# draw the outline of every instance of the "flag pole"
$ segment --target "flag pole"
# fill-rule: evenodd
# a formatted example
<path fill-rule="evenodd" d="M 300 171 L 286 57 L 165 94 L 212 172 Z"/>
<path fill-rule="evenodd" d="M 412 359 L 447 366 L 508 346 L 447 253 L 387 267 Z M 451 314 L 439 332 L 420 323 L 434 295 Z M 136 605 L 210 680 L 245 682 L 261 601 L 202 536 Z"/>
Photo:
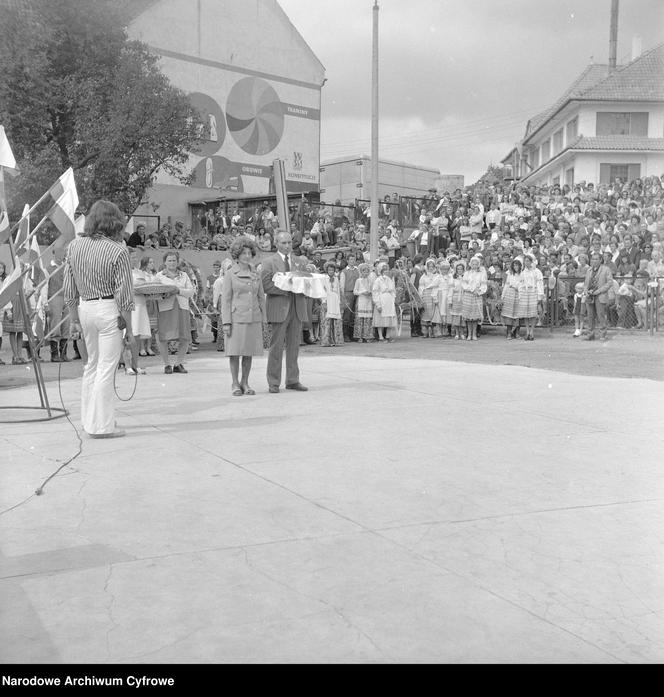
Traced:
<path fill-rule="evenodd" d="M 17 253 L 21 253 L 19 251 L 33 238 L 44 223 L 48 220 L 48 216 L 44 216 L 42 219 L 35 227 L 27 236 L 25 240 L 22 240 L 20 244 L 16 248 Z M 29 216 L 29 211 L 22 216 L 21 220 Z M 14 226 L 11 230 L 15 230 Z M 18 222 L 19 226 L 21 221 Z"/>
<path fill-rule="evenodd" d="M 25 294 L 24 287 L 24 282 L 21 275 L 21 280 L 18 291 L 21 313 L 22 311 L 25 327 L 25 332 L 28 338 L 28 343 L 30 350 L 30 356 L 34 369 L 41 405 L 41 407 L 46 409 L 49 419 L 53 417 L 46 392 L 44 379 L 40 364 L 38 359 L 35 338 L 32 332 L 31 319 Z M 14 268 L 21 263 L 17 258 L 11 234 L 8 239 L 10 254 Z M 0 197 L 6 202 L 6 196 L 4 180 L 4 166 L 0 165 Z"/>
<path fill-rule="evenodd" d="M 30 207 L 30 208 L 25 214 L 21 216 L 21 219 L 11 227 L 10 232 L 11 233 L 17 229 L 24 217 L 28 216 L 45 200 L 49 197 L 50 193 L 50 189 L 43 195 L 42 195 L 38 201 Z M 46 218 L 46 215 L 39 224 L 40 226 Z M 3 188 L 4 186 L 4 180 L 3 182 Z"/>

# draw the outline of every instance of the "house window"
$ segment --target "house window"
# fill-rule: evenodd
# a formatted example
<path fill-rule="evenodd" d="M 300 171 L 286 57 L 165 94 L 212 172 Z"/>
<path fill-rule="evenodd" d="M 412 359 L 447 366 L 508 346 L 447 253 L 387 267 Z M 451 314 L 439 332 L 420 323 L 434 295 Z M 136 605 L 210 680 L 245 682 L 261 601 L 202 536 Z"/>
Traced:
<path fill-rule="evenodd" d="M 573 167 L 568 169 L 565 172 L 565 184 L 571 187 L 574 185 L 574 169 Z"/>
<path fill-rule="evenodd" d="M 563 128 L 553 134 L 553 155 L 559 154 L 563 148 Z"/>
<path fill-rule="evenodd" d="M 542 164 L 546 163 L 550 158 L 550 139 L 544 142 L 541 146 L 541 160 Z"/>
<path fill-rule="evenodd" d="M 578 117 L 576 117 L 568 122 L 566 128 L 566 140 L 568 147 L 574 139 L 578 136 Z"/>
<path fill-rule="evenodd" d="M 539 166 L 539 148 L 537 148 L 532 151 L 532 159 L 531 163 L 533 170 L 538 168 Z"/>
<path fill-rule="evenodd" d="M 552 183 L 555 187 L 555 185 L 559 186 L 560 184 L 560 176 L 556 176 L 554 177 L 553 178 Z"/>
<path fill-rule="evenodd" d="M 648 112 L 597 112 L 596 131 L 596 136 L 609 135 L 629 135 L 648 136 Z"/>
<path fill-rule="evenodd" d="M 600 184 L 609 184 L 614 183 L 617 177 L 624 181 L 629 182 L 641 177 L 641 164 L 628 164 L 600 163 Z"/>

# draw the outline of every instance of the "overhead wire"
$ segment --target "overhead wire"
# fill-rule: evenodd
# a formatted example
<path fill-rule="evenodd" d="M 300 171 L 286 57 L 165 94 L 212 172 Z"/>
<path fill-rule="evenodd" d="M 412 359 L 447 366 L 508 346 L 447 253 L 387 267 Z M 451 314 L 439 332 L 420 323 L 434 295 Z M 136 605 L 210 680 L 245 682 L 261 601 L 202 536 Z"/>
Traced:
<path fill-rule="evenodd" d="M 520 121 L 524 114 L 535 114 L 547 107 L 535 108 L 498 115 L 494 117 L 486 117 L 478 119 L 472 119 L 466 120 L 456 126 L 442 126 L 430 129 L 423 129 L 418 131 L 410 132 L 407 137 L 410 138 L 417 137 L 419 134 L 426 138 L 432 137 L 429 135 L 437 132 L 443 132 L 446 134 L 453 134 L 459 131 L 466 130 L 468 126 L 479 125 L 484 123 L 490 125 L 506 120 Z M 355 143 L 364 143 L 367 139 L 350 139 L 352 140 L 334 141 L 326 141 L 325 146 L 343 145 Z M 403 135 L 389 136 L 381 137 L 381 142 L 402 139 Z"/>
<path fill-rule="evenodd" d="M 498 133 L 502 134 L 512 130 L 515 127 L 511 124 L 505 124 L 504 126 L 493 128 L 489 131 L 484 129 L 468 131 L 461 135 L 454 135 L 447 137 L 440 137 L 426 141 L 412 142 L 406 135 L 402 144 L 386 145 L 381 145 L 381 150 L 395 151 L 394 150 L 407 152 L 414 151 L 423 150 L 433 145 L 446 145 L 452 143 L 457 143 L 459 147 L 464 147 L 469 143 L 478 141 L 478 136 L 485 135 L 492 138 Z M 332 158 L 357 155 L 357 150 L 343 149 L 330 154 L 324 153 L 323 158 Z M 479 141 L 484 142 L 480 137 Z"/>

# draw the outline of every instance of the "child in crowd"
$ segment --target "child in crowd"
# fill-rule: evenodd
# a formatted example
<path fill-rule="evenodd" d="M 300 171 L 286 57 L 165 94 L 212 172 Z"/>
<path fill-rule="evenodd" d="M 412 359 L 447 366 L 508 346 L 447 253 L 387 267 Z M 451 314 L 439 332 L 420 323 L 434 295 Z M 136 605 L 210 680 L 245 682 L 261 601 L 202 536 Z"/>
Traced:
<path fill-rule="evenodd" d="M 648 287 L 649 273 L 644 269 L 639 269 L 636 274 L 636 278 L 633 285 L 632 290 L 634 297 L 634 310 L 637 324 L 636 329 L 646 329 L 646 295 L 648 291 Z"/>
<path fill-rule="evenodd" d="M 578 282 L 575 286 L 573 312 L 575 324 L 575 330 L 573 334 L 574 338 L 581 336 L 583 329 L 584 319 L 586 314 L 586 310 L 584 288 L 584 282 Z"/>
<path fill-rule="evenodd" d="M 635 294 L 633 291 L 633 280 L 632 276 L 626 276 L 623 280 L 617 292 L 618 320 L 618 328 L 632 328 L 637 322 L 634 306 L 635 298 Z"/>

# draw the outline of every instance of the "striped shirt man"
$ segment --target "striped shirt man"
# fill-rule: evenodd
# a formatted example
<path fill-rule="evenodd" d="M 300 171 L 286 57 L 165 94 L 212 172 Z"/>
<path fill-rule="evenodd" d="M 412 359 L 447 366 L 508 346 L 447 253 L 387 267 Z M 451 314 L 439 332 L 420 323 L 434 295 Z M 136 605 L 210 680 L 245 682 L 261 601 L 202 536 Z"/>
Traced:
<path fill-rule="evenodd" d="M 133 283 L 129 255 L 125 246 L 106 237 L 85 237 L 81 236 L 72 241 L 68 248 L 64 276 L 64 291 L 66 306 L 73 307 L 78 305 L 79 298 L 84 301 L 96 299 L 106 299 L 115 298 L 119 312 L 134 310 L 133 293 Z"/>

